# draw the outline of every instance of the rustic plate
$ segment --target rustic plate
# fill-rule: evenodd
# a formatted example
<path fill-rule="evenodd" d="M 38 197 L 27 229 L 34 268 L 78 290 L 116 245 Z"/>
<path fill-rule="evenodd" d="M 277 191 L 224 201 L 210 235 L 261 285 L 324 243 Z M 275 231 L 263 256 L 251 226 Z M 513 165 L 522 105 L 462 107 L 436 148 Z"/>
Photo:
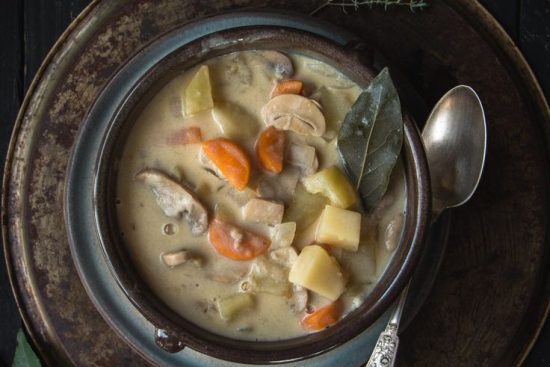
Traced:
<path fill-rule="evenodd" d="M 470 84 L 479 92 L 487 112 L 489 145 L 486 171 L 478 192 L 469 204 L 454 211 L 446 257 L 432 292 L 402 338 L 401 363 L 405 365 L 518 365 L 524 358 L 548 310 L 549 264 L 549 177 L 550 111 L 530 70 L 515 46 L 490 16 L 477 3 L 466 0 L 432 1 L 432 6 L 423 12 L 368 10 L 342 12 L 339 8 L 324 8 L 315 15 L 364 38 L 406 75 L 421 96 L 413 112 L 417 121 L 423 121 L 431 105 L 448 89 L 458 83 Z M 64 180 L 69 155 L 84 115 L 105 84 L 121 64 L 155 37 L 184 23 L 231 9 L 265 6 L 307 14 L 325 1 L 252 0 L 244 1 L 117 0 L 92 3 L 61 38 L 39 72 L 24 103 L 15 128 L 4 178 L 3 215 L 3 235 L 10 276 L 24 320 L 46 361 L 52 365 L 146 365 L 146 361 L 115 335 L 99 315 L 85 293 L 72 264 L 62 213 Z"/>

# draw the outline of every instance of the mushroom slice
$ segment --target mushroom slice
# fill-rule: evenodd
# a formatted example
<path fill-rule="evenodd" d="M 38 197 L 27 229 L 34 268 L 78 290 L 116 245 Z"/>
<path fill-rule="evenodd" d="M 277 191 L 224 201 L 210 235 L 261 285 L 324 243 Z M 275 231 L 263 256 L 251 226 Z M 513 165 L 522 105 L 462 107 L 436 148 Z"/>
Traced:
<path fill-rule="evenodd" d="M 317 172 L 319 165 L 317 157 L 315 148 L 311 146 L 307 145 L 299 144 L 291 144 L 287 152 L 287 160 L 289 164 L 299 168 L 304 176 L 309 176 Z"/>
<path fill-rule="evenodd" d="M 303 96 L 291 94 L 283 94 L 273 98 L 262 108 L 261 113 L 264 122 L 269 126 L 273 126 L 281 130 L 289 130 L 301 135 L 322 136 L 325 132 L 325 119 L 317 103 Z"/>
<path fill-rule="evenodd" d="M 292 62 L 288 56 L 278 51 L 270 50 L 266 50 L 262 51 L 257 51 L 267 62 L 269 66 L 273 71 L 277 79 L 282 79 L 291 77 L 294 73 L 294 70 Z"/>
<path fill-rule="evenodd" d="M 196 266 L 200 267 L 202 264 L 202 259 L 201 259 L 187 250 L 181 250 L 177 251 L 171 252 L 161 254 L 161 258 L 163 262 L 167 267 L 172 268 L 179 265 L 183 264 L 189 261 Z"/>
<path fill-rule="evenodd" d="M 199 235 L 205 232 L 208 226 L 208 215 L 204 206 L 188 191 L 181 185 L 173 179 L 164 173 L 156 169 L 146 168 L 141 171 L 135 176 L 136 180 L 144 183 L 152 190 L 156 197 L 156 201 L 159 206 L 166 216 L 176 218 L 182 216 L 187 220 L 194 235 Z"/>

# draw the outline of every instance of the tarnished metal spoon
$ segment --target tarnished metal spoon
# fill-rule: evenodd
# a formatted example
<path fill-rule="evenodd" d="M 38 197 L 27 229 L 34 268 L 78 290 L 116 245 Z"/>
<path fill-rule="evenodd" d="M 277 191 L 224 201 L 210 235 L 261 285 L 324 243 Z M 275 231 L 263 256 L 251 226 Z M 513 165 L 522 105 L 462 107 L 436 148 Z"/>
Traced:
<path fill-rule="evenodd" d="M 480 180 L 485 160 L 487 138 L 486 123 L 482 104 L 476 92 L 470 86 L 460 85 L 447 92 L 438 102 L 430 114 L 422 133 L 431 179 L 432 201 L 432 215 L 435 220 L 444 209 L 460 206 L 470 199 L 477 187 Z M 402 311 L 405 306 L 409 285 L 403 291 L 386 328 L 381 334 L 366 367 L 393 367 L 399 342 L 398 333 Z"/>

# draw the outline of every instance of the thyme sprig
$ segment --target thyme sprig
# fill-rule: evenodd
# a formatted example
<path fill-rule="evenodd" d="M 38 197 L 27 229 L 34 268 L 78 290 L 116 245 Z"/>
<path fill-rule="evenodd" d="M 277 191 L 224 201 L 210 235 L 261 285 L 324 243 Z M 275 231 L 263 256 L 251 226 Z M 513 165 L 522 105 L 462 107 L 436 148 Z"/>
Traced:
<path fill-rule="evenodd" d="M 328 0 L 309 14 L 313 15 L 315 13 L 328 6 L 340 6 L 345 12 L 346 8 L 353 7 L 356 11 L 362 6 L 366 6 L 370 8 L 376 5 L 384 6 L 384 11 L 393 6 L 405 6 L 409 7 L 410 11 L 413 12 L 416 10 L 421 10 L 428 6 L 427 0 Z"/>

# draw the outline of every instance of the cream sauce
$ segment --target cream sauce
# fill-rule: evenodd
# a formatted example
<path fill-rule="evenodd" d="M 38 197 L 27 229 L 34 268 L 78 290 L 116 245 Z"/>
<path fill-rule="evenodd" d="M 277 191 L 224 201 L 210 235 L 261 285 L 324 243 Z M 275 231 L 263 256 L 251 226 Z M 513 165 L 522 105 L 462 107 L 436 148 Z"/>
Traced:
<path fill-rule="evenodd" d="M 181 96 L 196 68 L 188 70 L 165 85 L 150 101 L 136 120 L 125 144 L 117 180 L 117 204 L 119 227 L 134 265 L 156 295 L 181 316 L 208 330 L 231 338 L 251 340 L 275 340 L 296 337 L 307 333 L 299 323 L 304 313 L 296 314 L 292 312 L 285 297 L 261 293 L 255 294 L 255 308 L 240 314 L 229 322 L 221 319 L 216 308 L 216 301 L 241 291 L 240 282 L 250 268 L 252 261 L 234 261 L 219 255 L 208 242 L 207 235 L 193 236 L 185 220 L 171 219 L 164 215 L 150 189 L 133 178 L 143 168 L 155 168 L 185 182 L 193 190 L 212 216 L 217 205 L 232 217 L 232 223 L 269 237 L 272 229 L 266 225 L 246 222 L 242 218 L 240 209 L 251 198 L 257 196 L 253 189 L 264 174 L 255 161 L 254 146 L 259 132 L 266 127 L 260 117 L 260 110 L 268 101 L 277 79 L 262 57 L 252 50 L 222 56 L 208 61 L 215 109 L 192 116 L 182 116 Z M 327 121 L 327 130 L 323 137 L 301 136 L 287 131 L 287 141 L 305 143 L 316 147 L 320 169 L 334 165 L 341 166 L 336 153 L 336 135 L 341 122 L 360 92 L 360 88 L 330 66 L 302 55 L 291 54 L 295 73 L 292 78 L 304 81 L 307 95 L 319 101 Z M 384 226 L 396 215 L 404 212 L 405 190 L 403 168 L 399 167 L 393 174 L 387 196 L 393 198 L 380 215 L 366 218 L 358 252 L 334 251 L 334 255 L 349 276 L 348 290 L 342 296 L 347 312 L 360 305 L 384 269 L 392 252 L 386 249 L 383 242 Z M 242 193 L 234 189 L 224 181 L 205 171 L 198 159 L 200 144 L 176 145 L 168 142 L 182 127 L 199 126 L 204 140 L 225 136 L 238 141 L 253 161 L 252 175 L 248 186 Z M 205 260 L 200 268 L 188 263 L 172 268 L 166 267 L 161 260 L 160 254 L 186 248 Z M 316 308 L 329 302 L 309 292 L 311 305 Z"/>

